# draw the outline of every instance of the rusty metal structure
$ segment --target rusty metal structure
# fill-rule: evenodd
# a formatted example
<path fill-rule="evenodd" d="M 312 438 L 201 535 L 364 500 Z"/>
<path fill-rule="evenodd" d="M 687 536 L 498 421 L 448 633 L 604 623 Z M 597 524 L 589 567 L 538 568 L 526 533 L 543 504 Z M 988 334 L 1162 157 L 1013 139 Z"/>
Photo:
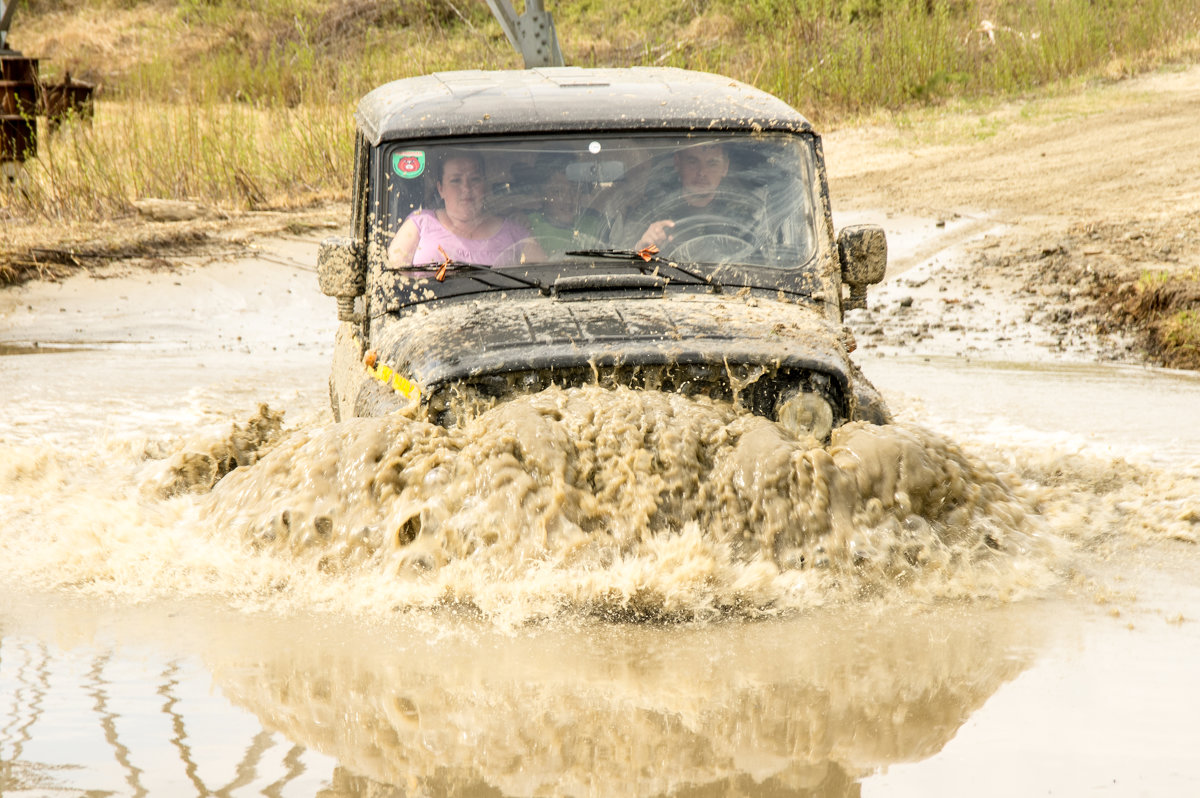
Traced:
<path fill-rule="evenodd" d="M 37 128 L 36 117 L 39 106 L 38 60 L 15 54 L 0 53 L 0 161 L 12 161 L 21 162 L 37 153 Z"/>
<path fill-rule="evenodd" d="M 523 55 L 525 68 L 563 66 L 564 62 L 557 38 L 552 16 L 545 10 L 542 0 L 525 0 L 523 14 L 517 15 L 510 0 L 487 0 L 489 7 L 500 24 L 512 46 Z"/>
<path fill-rule="evenodd" d="M 7 34 L 16 5 L 16 0 L 0 0 L 0 52 L 7 50 Z"/>
<path fill-rule="evenodd" d="M 0 0 L 0 162 L 23 162 L 31 153 L 36 155 L 37 141 L 36 115 L 39 105 L 38 59 L 25 57 L 8 47 L 7 36 L 16 5 L 16 0 Z"/>
<path fill-rule="evenodd" d="M 11 180 L 11 164 L 20 164 L 38 154 L 38 115 L 46 115 L 50 130 L 54 130 L 67 115 L 74 114 L 89 119 L 93 112 L 92 98 L 95 88 L 92 84 L 72 79 L 69 72 L 59 84 L 44 84 L 40 78 L 39 59 L 26 56 L 8 45 L 8 34 L 18 0 L 0 0 L 0 171 Z"/>

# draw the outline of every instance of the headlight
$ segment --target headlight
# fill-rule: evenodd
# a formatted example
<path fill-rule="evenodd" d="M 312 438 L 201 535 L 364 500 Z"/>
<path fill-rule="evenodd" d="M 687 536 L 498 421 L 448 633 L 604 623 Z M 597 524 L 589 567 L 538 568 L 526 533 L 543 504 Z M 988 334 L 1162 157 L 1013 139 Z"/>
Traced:
<path fill-rule="evenodd" d="M 834 411 L 829 402 L 819 394 L 808 391 L 796 390 L 781 397 L 776 406 L 776 421 L 800 440 L 810 435 L 820 441 L 827 441 L 833 428 Z"/>

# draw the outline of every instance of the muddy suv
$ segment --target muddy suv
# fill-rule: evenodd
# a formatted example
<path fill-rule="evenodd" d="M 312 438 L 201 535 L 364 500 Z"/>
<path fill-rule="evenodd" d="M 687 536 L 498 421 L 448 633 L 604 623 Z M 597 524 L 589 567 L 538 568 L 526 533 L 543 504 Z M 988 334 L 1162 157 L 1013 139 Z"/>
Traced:
<path fill-rule="evenodd" d="M 463 71 L 395 81 L 368 94 L 359 105 L 351 236 L 323 241 L 318 266 L 321 289 L 338 300 L 339 320 L 330 394 L 336 417 L 381 415 L 415 403 L 441 423 L 518 393 L 580 384 L 625 385 L 730 400 L 818 439 L 848 420 L 886 421 L 883 401 L 848 358 L 854 340 L 842 322 L 844 309 L 865 305 L 866 287 L 883 278 L 887 249 L 881 228 L 863 225 L 845 229 L 835 239 L 820 139 L 802 116 L 777 98 L 725 77 L 673 69 L 548 68 L 519 71 Z"/>

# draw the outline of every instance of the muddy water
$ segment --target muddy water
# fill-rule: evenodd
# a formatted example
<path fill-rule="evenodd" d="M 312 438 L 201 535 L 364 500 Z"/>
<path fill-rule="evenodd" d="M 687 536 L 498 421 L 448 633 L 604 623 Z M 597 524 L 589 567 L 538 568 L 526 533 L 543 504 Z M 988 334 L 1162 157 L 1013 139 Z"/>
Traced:
<path fill-rule="evenodd" d="M 1180 418 L 1200 405 L 1200 379 L 1145 370 L 864 353 L 863 365 L 899 412 L 893 428 L 845 428 L 828 447 L 789 438 L 772 425 L 724 406 L 631 392 L 554 391 L 496 409 L 454 432 L 405 418 L 331 425 L 323 407 L 333 310 L 314 289 L 311 241 L 275 241 L 254 261 L 26 288 L 0 298 L 0 786 L 11 794 L 153 794 L 758 795 L 1162 793 L 1195 785 L 1200 691 L 1189 664 L 1199 657 L 1200 437 Z"/>

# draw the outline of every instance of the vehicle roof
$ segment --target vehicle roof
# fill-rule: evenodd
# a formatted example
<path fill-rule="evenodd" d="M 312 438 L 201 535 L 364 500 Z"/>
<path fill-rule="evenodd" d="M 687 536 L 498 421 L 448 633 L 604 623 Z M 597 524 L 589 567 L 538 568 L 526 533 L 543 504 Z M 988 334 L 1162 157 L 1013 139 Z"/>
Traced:
<path fill-rule="evenodd" d="M 559 67 L 522 70 L 494 71 L 474 70 L 438 73 L 394 81 L 369 92 L 360 102 L 356 116 L 358 125 L 371 145 L 389 140 L 463 135 L 612 130 L 782 130 L 794 132 L 811 130 L 811 125 L 800 113 L 772 95 L 732 79 L 714 74 L 664 67 L 602 68 Z"/>

